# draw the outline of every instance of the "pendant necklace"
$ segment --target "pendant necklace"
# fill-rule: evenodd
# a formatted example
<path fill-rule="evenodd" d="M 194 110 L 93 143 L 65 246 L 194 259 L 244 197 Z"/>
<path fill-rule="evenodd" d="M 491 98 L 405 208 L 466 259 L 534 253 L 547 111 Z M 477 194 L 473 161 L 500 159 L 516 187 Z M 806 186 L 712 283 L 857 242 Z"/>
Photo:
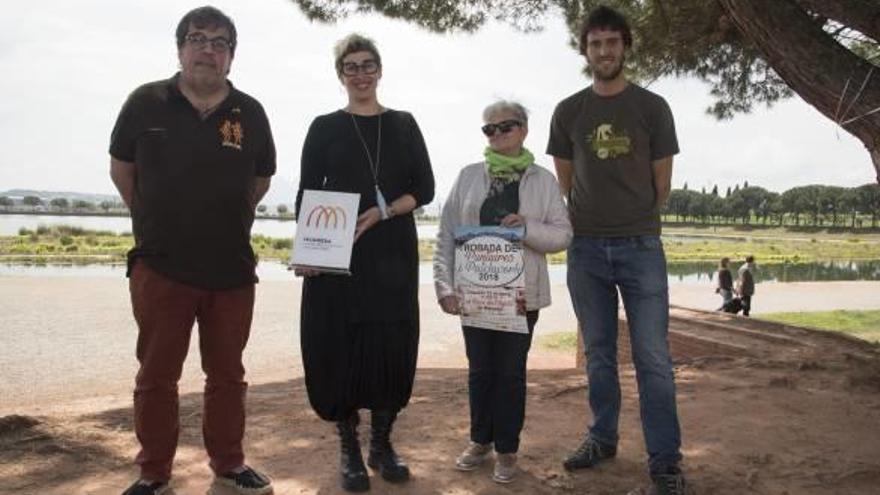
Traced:
<path fill-rule="evenodd" d="M 359 139 L 364 148 L 371 174 L 373 179 L 376 196 L 376 202 L 383 220 L 388 218 L 387 207 L 387 203 L 379 186 L 378 179 L 380 160 L 381 142 L 382 120 L 382 113 L 378 113 L 378 126 L 376 150 L 376 159 L 374 161 L 370 153 L 366 142 L 360 130 L 353 113 L 348 113 L 351 117 L 354 128 Z"/>

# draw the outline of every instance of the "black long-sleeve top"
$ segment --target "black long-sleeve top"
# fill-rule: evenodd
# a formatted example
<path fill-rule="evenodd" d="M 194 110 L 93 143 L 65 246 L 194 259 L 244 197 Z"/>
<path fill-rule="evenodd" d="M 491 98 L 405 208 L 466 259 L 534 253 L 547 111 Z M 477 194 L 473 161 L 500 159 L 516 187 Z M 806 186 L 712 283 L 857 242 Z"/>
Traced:
<path fill-rule="evenodd" d="M 418 265 L 417 237 L 413 215 L 409 213 L 378 222 L 357 240 L 352 253 L 351 276 L 323 275 L 306 280 L 305 293 L 313 304 L 329 297 L 339 307 L 347 307 L 351 321 L 392 321 L 417 319 Z M 310 189 L 360 193 L 359 214 L 377 205 L 374 181 L 364 146 L 355 129 L 351 114 L 341 110 L 317 117 L 311 125 L 302 150 L 300 181 L 296 202 L 298 216 L 303 190 Z M 417 206 L 429 203 L 434 197 L 434 180 L 429 157 L 422 134 L 413 116 L 408 112 L 388 110 L 381 115 L 381 152 L 378 168 L 378 183 L 388 204 L 404 194 L 411 194 L 416 200 Z M 379 116 L 355 116 L 355 120 L 375 164 Z"/>

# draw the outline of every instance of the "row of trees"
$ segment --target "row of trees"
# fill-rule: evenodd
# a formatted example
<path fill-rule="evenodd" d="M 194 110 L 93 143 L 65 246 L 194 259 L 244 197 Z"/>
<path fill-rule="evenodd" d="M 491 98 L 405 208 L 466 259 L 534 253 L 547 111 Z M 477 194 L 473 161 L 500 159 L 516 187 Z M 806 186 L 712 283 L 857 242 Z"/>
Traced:
<path fill-rule="evenodd" d="M 98 209 L 108 212 L 112 210 L 121 210 L 126 209 L 125 205 L 118 201 L 110 201 L 106 200 L 96 203 L 78 199 L 73 200 L 65 198 L 54 198 L 47 201 L 37 196 L 26 196 L 21 199 L 21 205 L 29 207 L 32 209 L 39 207 L 49 207 L 50 211 L 97 211 Z M 0 207 L 9 208 L 16 206 L 16 201 L 8 196 L 0 196 Z M 280 216 L 287 216 L 289 212 L 289 207 L 284 204 L 279 204 L 274 207 L 274 211 Z M 260 204 L 257 209 L 257 213 L 266 214 L 269 212 L 269 207 L 264 204 Z"/>
<path fill-rule="evenodd" d="M 70 200 L 66 198 L 54 198 L 48 201 L 48 202 L 37 196 L 24 196 L 21 200 L 21 204 L 32 208 L 43 207 L 47 206 L 51 209 L 58 211 L 66 211 L 70 210 L 83 211 L 93 211 L 100 209 L 106 212 L 115 209 L 123 209 L 126 207 L 121 203 L 106 200 L 96 203 L 80 199 Z M 0 207 L 8 208 L 16 206 L 16 201 L 10 197 L 4 196 L 0 196 Z"/>
<path fill-rule="evenodd" d="M 274 209 L 278 216 L 285 217 L 291 215 L 290 209 L 287 205 L 282 203 L 275 206 Z M 264 204 L 260 204 L 257 208 L 257 213 L 263 215 L 269 214 L 269 207 Z"/>
<path fill-rule="evenodd" d="M 106 212 L 113 210 L 122 210 L 126 209 L 124 203 L 105 200 L 98 203 L 91 202 L 79 199 L 72 200 L 65 198 L 54 198 L 47 201 L 37 196 L 26 196 L 21 199 L 20 204 L 33 209 L 40 207 L 48 207 L 50 211 L 69 212 L 67 211 L 86 212 L 102 210 Z M 6 196 L 0 196 L 0 208 L 8 209 L 13 207 L 17 204 L 15 200 Z M 279 204 L 273 208 L 277 215 L 284 217 L 289 215 L 290 211 L 288 206 L 284 204 Z M 258 214 L 269 214 L 269 207 L 264 204 L 260 204 L 257 209 Z"/>
<path fill-rule="evenodd" d="M 870 218 L 870 226 L 876 229 L 880 215 L 880 185 L 868 184 L 854 188 L 820 185 L 811 185 L 792 188 L 782 193 L 773 192 L 757 186 L 751 186 L 746 182 L 741 188 L 738 184 L 732 191 L 729 187 L 722 198 L 716 185 L 710 192 L 689 190 L 686 182 L 683 188 L 673 190 L 662 212 L 668 218 L 673 217 L 674 221 L 708 223 L 735 223 L 750 224 L 754 219 L 762 224 L 859 227 L 864 226 L 864 219 Z M 104 200 L 97 204 L 83 200 L 69 200 L 65 198 L 55 198 L 48 201 L 48 206 L 55 211 L 95 211 L 99 208 L 105 212 L 125 208 L 122 203 Z M 20 203 L 33 208 L 47 205 L 44 200 L 36 196 L 25 196 Z M 284 217 L 290 214 L 288 205 L 278 204 L 274 209 L 278 216 Z M 0 207 L 7 208 L 15 206 L 15 201 L 5 196 L 0 196 Z M 260 214 L 267 214 L 270 208 L 261 203 L 256 210 Z"/>
<path fill-rule="evenodd" d="M 870 218 L 870 227 L 876 228 L 880 214 L 880 185 L 868 184 L 853 188 L 817 185 L 795 187 L 782 193 L 773 192 L 757 186 L 750 186 L 746 183 L 742 189 L 738 186 L 723 197 L 718 193 L 717 186 L 710 192 L 689 190 L 686 185 L 681 189 L 673 190 L 663 211 L 666 216 L 673 216 L 676 221 L 708 223 L 738 223 L 749 224 L 755 221 L 765 224 L 785 225 L 838 226 L 855 228 L 864 226 L 865 218 Z"/>

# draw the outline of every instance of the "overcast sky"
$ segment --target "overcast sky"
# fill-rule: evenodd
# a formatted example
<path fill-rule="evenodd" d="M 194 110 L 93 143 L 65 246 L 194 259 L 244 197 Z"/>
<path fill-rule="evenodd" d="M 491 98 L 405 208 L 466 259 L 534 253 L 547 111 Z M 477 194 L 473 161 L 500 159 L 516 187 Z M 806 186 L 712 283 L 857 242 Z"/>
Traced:
<path fill-rule="evenodd" d="M 590 83 L 581 74 L 583 59 L 567 45 L 568 34 L 560 19 L 548 19 L 544 32 L 524 35 L 504 25 L 490 25 L 474 35 L 441 35 L 428 33 L 408 24 L 379 17 L 353 17 L 334 25 L 310 23 L 289 0 L 238 1 L 213 2 L 234 19 L 240 36 L 230 78 L 238 88 L 261 100 L 269 115 L 278 151 L 278 181 L 296 181 L 302 140 L 313 117 L 345 106 L 346 96 L 335 75 L 331 52 L 334 41 L 355 30 L 376 39 L 385 64 L 378 97 L 388 107 L 412 111 L 423 130 L 437 177 L 437 198 L 444 198 L 461 167 L 481 159 L 485 141 L 479 131 L 482 107 L 499 97 L 518 99 L 531 110 L 530 133 L 525 144 L 536 154 L 538 163 L 552 169 L 552 160 L 544 154 L 550 116 L 557 101 Z M 0 191 L 13 188 L 106 193 L 115 192 L 108 176 L 108 139 L 119 108 L 130 91 L 144 82 L 169 77 L 178 68 L 173 30 L 184 13 L 204 2 L 175 1 L 45 0 L 36 2 L 17 2 L 0 16 L 0 186 Z M 681 150 L 675 161 L 674 187 L 687 183 L 693 190 L 718 184 L 721 189 L 743 180 L 777 191 L 812 183 L 854 186 L 874 181 L 873 168 L 863 145 L 797 98 L 721 123 L 704 114 L 710 100 L 707 86 L 693 79 L 665 79 L 649 88 L 667 98 L 675 115 Z"/>

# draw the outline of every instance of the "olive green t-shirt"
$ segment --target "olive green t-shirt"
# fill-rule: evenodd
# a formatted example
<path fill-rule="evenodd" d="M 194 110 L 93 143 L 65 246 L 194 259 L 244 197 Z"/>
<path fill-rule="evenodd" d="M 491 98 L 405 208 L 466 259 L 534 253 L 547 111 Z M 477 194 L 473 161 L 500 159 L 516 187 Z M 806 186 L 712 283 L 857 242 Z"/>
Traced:
<path fill-rule="evenodd" d="M 567 200 L 575 234 L 608 237 L 621 237 L 641 235 L 659 235 L 661 227 L 653 180 L 652 161 L 678 154 L 679 150 L 671 111 L 664 98 L 634 84 L 630 83 L 622 92 L 610 97 L 603 97 L 594 92 L 591 86 L 562 100 L 555 109 L 551 124 L 547 154 L 573 162 L 572 187 Z"/>

